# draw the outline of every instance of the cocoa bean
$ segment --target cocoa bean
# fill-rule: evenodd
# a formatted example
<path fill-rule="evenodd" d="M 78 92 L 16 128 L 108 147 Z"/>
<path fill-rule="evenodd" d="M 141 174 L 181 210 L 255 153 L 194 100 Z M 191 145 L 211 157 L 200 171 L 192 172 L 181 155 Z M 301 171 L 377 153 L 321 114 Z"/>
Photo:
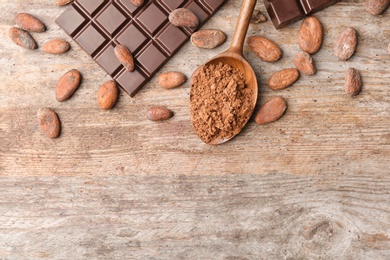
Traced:
<path fill-rule="evenodd" d="M 30 32 L 36 32 L 40 33 L 46 31 L 46 26 L 37 18 L 27 13 L 17 13 L 14 18 L 16 23 L 23 29 Z"/>
<path fill-rule="evenodd" d="M 313 17 L 307 17 L 302 23 L 299 30 L 298 37 L 298 42 L 300 49 L 310 54 L 313 54 L 317 52 L 320 48 L 322 44 L 323 38 L 323 30 L 322 26 L 320 22 L 317 18 Z"/>
<path fill-rule="evenodd" d="M 22 47 L 28 49 L 33 50 L 38 48 L 38 46 L 36 42 L 30 34 L 26 31 L 22 29 L 14 27 L 11 27 L 9 31 L 9 36 L 13 42 Z"/>
<path fill-rule="evenodd" d="M 365 7 L 366 11 L 373 15 L 378 15 L 384 12 L 389 5 L 390 1 L 390 0 L 366 0 L 365 5 Z"/>
<path fill-rule="evenodd" d="M 204 30 L 200 30 L 192 34 L 191 39 L 192 44 L 197 47 L 207 49 L 211 49 L 215 48 L 219 46 L 225 42 L 227 38 L 225 33 L 219 30 L 211 29 L 206 29 Z"/>
<path fill-rule="evenodd" d="M 361 90 L 362 86 L 362 82 L 360 74 L 357 70 L 353 68 L 349 68 L 346 74 L 345 81 L 345 85 L 344 85 L 346 93 L 347 94 L 351 96 L 357 95 Z"/>
<path fill-rule="evenodd" d="M 357 43 L 357 33 L 355 29 L 353 28 L 347 28 L 341 33 L 334 46 L 334 53 L 339 59 L 344 61 L 349 59 L 354 53 L 356 49 Z"/>
<path fill-rule="evenodd" d="M 69 4 L 73 2 L 73 0 L 56 0 L 56 5 L 59 6 L 64 6 Z"/>
<path fill-rule="evenodd" d="M 173 117 L 173 112 L 165 107 L 159 106 L 155 106 L 150 108 L 147 110 L 147 118 L 152 121 L 163 121 Z"/>
<path fill-rule="evenodd" d="M 309 76 L 315 74 L 316 72 L 316 67 L 312 58 L 311 55 L 306 52 L 302 51 L 294 55 L 293 62 L 295 66 L 299 71 L 305 75 Z"/>
<path fill-rule="evenodd" d="M 51 109 L 49 108 L 42 108 L 37 111 L 37 119 L 40 126 L 42 130 L 49 138 L 54 139 L 58 137 L 59 137 L 61 128 L 60 121 L 57 114 Z"/>
<path fill-rule="evenodd" d="M 99 88 L 97 95 L 97 101 L 100 108 L 104 110 L 108 110 L 112 108 L 116 103 L 118 99 L 119 91 L 118 93 L 118 88 L 116 82 L 112 80 L 110 80 L 106 82 Z"/>
<path fill-rule="evenodd" d="M 263 23 L 267 21 L 267 17 L 259 10 L 255 10 L 252 15 L 251 19 L 251 23 L 257 24 L 259 23 Z"/>
<path fill-rule="evenodd" d="M 43 49 L 46 53 L 53 54 L 62 54 L 68 52 L 70 48 L 70 44 L 66 41 L 61 39 L 55 39 L 47 42 L 43 45 Z"/>
<path fill-rule="evenodd" d="M 161 74 L 158 81 L 160 86 L 167 89 L 172 89 L 180 86 L 186 82 L 187 80 L 187 78 L 183 73 L 175 71 L 170 71 L 172 72 L 166 72 Z"/>
<path fill-rule="evenodd" d="M 293 68 L 288 68 L 290 69 L 284 69 L 273 74 L 271 76 L 268 82 L 268 87 L 273 90 L 280 90 L 288 87 L 295 83 L 299 78 L 299 72 L 297 69 Z"/>
<path fill-rule="evenodd" d="M 256 124 L 262 125 L 274 122 L 281 118 L 284 114 L 287 108 L 287 103 L 285 99 L 281 97 L 278 96 L 270 98 L 264 105 L 263 104 L 256 115 L 255 120 Z"/>
<path fill-rule="evenodd" d="M 125 46 L 121 45 L 117 45 L 114 50 L 115 54 L 120 62 L 125 68 L 127 71 L 132 72 L 135 70 L 135 66 L 133 57 L 129 49 Z"/>
<path fill-rule="evenodd" d="M 143 5 L 144 1 L 145 0 L 130 0 L 130 3 L 137 7 L 139 7 L 139 6 Z"/>
<path fill-rule="evenodd" d="M 60 79 L 57 85 L 56 90 L 56 97 L 57 101 L 62 102 L 68 100 L 72 96 L 79 86 L 81 82 L 81 76 L 80 72 L 74 69 L 73 69 L 64 74 Z"/>
<path fill-rule="evenodd" d="M 199 24 L 199 19 L 193 12 L 188 9 L 184 8 L 178 8 L 170 13 L 169 16 L 169 20 L 174 26 L 181 27 L 197 27 Z"/>
<path fill-rule="evenodd" d="M 277 44 L 276 44 L 272 41 L 264 37 L 258 36 L 252 36 L 248 37 L 247 42 L 251 51 L 255 53 L 259 58 L 266 62 L 275 62 L 281 58 L 282 56 L 282 51 Z"/>

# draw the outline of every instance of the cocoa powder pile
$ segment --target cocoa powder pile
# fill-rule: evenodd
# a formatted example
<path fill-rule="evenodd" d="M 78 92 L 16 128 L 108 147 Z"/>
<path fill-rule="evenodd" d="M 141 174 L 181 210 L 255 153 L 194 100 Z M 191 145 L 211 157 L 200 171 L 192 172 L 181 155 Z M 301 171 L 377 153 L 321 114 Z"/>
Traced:
<path fill-rule="evenodd" d="M 251 116 L 252 90 L 250 90 L 245 82 L 245 76 L 238 70 L 227 64 L 220 63 L 216 65 L 212 64 L 201 66 L 194 76 L 193 79 L 190 97 L 192 122 L 195 130 L 200 139 L 206 143 L 209 143 L 218 137 L 228 139 L 239 133 L 242 128 Z"/>

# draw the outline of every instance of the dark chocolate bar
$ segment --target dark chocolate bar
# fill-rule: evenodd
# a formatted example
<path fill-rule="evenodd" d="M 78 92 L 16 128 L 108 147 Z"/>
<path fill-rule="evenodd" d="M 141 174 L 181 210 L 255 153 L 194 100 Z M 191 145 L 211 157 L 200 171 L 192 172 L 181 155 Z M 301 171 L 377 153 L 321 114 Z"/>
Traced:
<path fill-rule="evenodd" d="M 199 28 L 222 6 L 226 0 L 148 0 L 140 7 L 136 7 L 127 0 L 77 0 L 69 7 L 55 21 L 129 94 L 132 98 L 140 88 L 149 81 L 166 62 L 187 42 L 194 31 Z M 187 8 L 197 15 L 200 20 L 200 25 L 196 28 L 181 28 L 173 26 L 168 20 L 169 12 L 182 7 Z M 135 59 L 136 70 L 132 72 L 126 71 L 115 55 L 114 48 L 119 44 L 128 47 Z"/>
<path fill-rule="evenodd" d="M 271 19 L 276 29 L 278 29 L 297 21 L 305 17 L 323 9 L 340 1 L 341 0 L 264 0 L 264 4 Z"/>

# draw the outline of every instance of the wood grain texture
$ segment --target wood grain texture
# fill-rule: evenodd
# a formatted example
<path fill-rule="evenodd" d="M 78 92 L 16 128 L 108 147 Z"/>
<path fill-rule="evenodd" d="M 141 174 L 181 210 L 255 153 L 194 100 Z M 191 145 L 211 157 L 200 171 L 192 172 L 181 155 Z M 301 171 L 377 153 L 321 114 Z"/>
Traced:
<path fill-rule="evenodd" d="M 352 177 L 339 174 L 331 176 L 312 175 L 299 177 L 276 172 L 268 175 L 190 176 L 186 175 L 168 176 L 135 175 L 131 176 L 51 177 L 1 178 L 0 183 L 2 196 L 0 200 L 0 258 L 5 259 L 363 259 L 390 259 L 389 194 L 390 176 L 361 175 Z"/>
<path fill-rule="evenodd" d="M 273 124 L 258 127 L 252 118 L 242 133 L 224 145 L 213 147 L 201 143 L 191 126 L 189 110 L 189 83 L 177 89 L 167 90 L 157 86 L 158 75 L 133 99 L 122 92 L 118 103 L 112 111 L 101 111 L 97 105 L 96 94 L 101 84 L 110 79 L 53 21 L 64 10 L 51 1 L 0 0 L 0 259 L 283 259 L 390 259 L 389 193 L 390 177 L 390 54 L 386 51 L 390 40 L 390 8 L 380 16 L 374 17 L 364 11 L 364 1 L 343 1 L 315 15 L 324 25 L 325 38 L 321 50 L 313 56 L 319 72 L 313 77 L 302 76 L 293 87 L 277 92 L 266 87 L 269 76 L 280 69 L 292 67 L 292 58 L 299 48 L 296 42 L 300 22 L 277 31 L 270 22 L 250 26 L 248 35 L 263 35 L 278 43 L 284 52 L 283 59 L 272 64 L 262 62 L 244 45 L 244 54 L 255 70 L 259 81 L 259 95 L 257 108 L 272 96 L 280 95 L 287 99 L 289 107 L 285 117 Z M 241 1 L 230 0 L 203 28 L 219 28 L 229 36 L 227 42 L 214 50 L 200 50 L 188 43 L 160 72 L 180 70 L 189 77 L 198 66 L 229 47 Z M 23 50 L 8 39 L 8 29 L 14 25 L 13 16 L 16 12 L 28 12 L 40 18 L 47 26 L 48 32 L 33 35 L 41 48 L 35 51 Z M 359 33 L 357 52 L 349 61 L 342 62 L 332 55 L 334 42 L 342 31 L 352 25 Z M 55 87 L 59 78 L 69 69 L 78 69 L 83 75 L 83 83 L 70 101 L 59 103 L 55 100 Z M 55 141 L 46 138 L 36 122 L 36 111 L 42 107 L 50 107 L 58 113 L 63 127 L 61 137 Z M 360 95 L 350 98 L 344 94 L 344 75 L 349 66 L 358 69 L 363 77 L 363 89 Z M 64 38 L 71 43 L 72 51 L 60 57 L 42 52 L 42 43 L 55 38 Z M 175 116 L 166 122 L 154 123 L 146 119 L 146 110 L 153 105 L 165 106 L 175 111 Z M 257 7 L 265 11 L 262 2 L 258 1 Z"/>

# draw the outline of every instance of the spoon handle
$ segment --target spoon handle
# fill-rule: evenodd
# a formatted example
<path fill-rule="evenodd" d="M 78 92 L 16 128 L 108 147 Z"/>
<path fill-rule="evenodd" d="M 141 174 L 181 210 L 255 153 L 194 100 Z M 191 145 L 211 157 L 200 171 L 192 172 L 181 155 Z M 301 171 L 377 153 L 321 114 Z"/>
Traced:
<path fill-rule="evenodd" d="M 250 22 L 257 0 L 243 0 L 241 8 L 239 17 L 237 22 L 236 27 L 234 34 L 229 51 L 234 52 L 240 55 L 243 55 L 243 47 L 245 39 Z"/>

